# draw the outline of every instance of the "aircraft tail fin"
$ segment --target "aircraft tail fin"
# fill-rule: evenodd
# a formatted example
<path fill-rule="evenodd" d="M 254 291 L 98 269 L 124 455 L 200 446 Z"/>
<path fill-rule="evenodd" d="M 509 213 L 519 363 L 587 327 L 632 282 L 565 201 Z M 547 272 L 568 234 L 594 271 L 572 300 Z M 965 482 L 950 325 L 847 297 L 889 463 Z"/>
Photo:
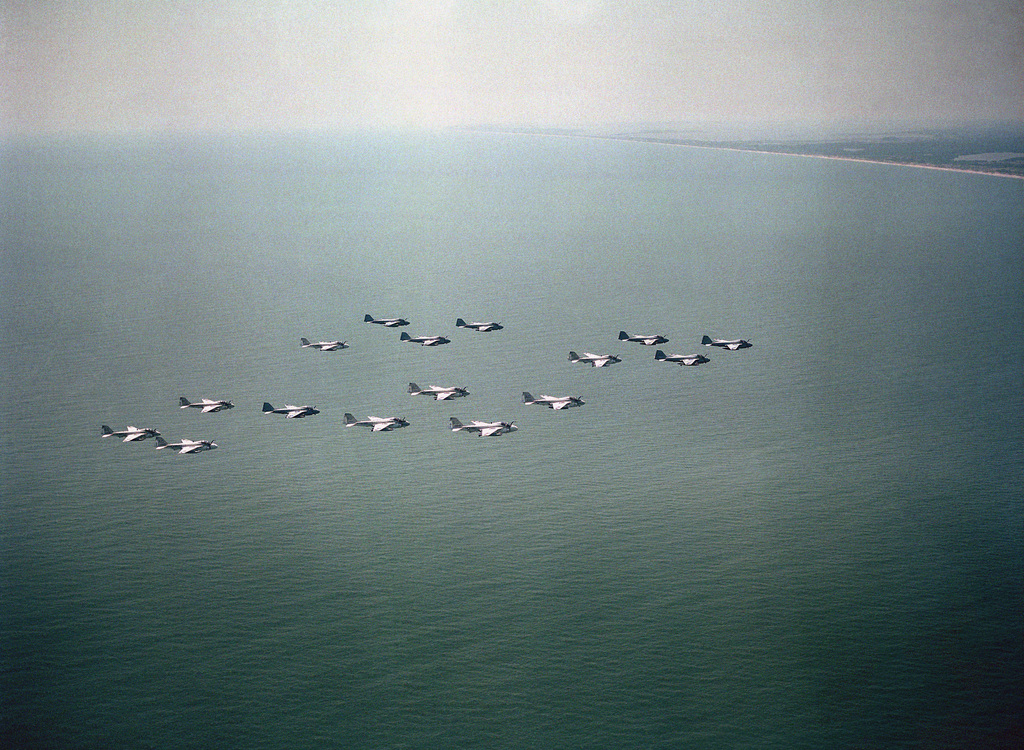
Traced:
<path fill-rule="evenodd" d="M 533 403 L 535 400 L 533 396 L 528 392 L 522 392 L 523 399 L 523 403 L 528 404 Z"/>
<path fill-rule="evenodd" d="M 407 341 L 411 338 L 408 333 L 403 331 L 400 335 L 400 340 L 403 341 Z"/>
<path fill-rule="evenodd" d="M 461 421 L 454 417 L 450 417 L 450 423 L 452 431 L 456 431 L 461 430 L 464 426 Z"/>
<path fill-rule="evenodd" d="M 167 442 L 162 437 L 158 436 L 155 438 L 156 448 L 159 449 L 163 448 L 167 446 Z"/>
<path fill-rule="evenodd" d="M 102 436 L 109 436 L 113 434 L 113 430 L 109 426 L 105 424 L 101 426 L 101 432 Z"/>
<path fill-rule="evenodd" d="M 408 394 L 418 394 L 422 392 L 422 390 L 415 382 L 410 382 L 408 388 Z"/>
<path fill-rule="evenodd" d="M 189 401 L 184 397 L 179 397 L 180 408 L 186 408 L 191 405 Z"/>
<path fill-rule="evenodd" d="M 619 340 L 626 340 L 629 338 L 629 334 L 627 332 L 620 330 L 618 337 Z"/>
<path fill-rule="evenodd" d="M 302 346 L 310 346 L 310 343 L 308 339 L 304 337 L 301 337 L 300 340 Z"/>
<path fill-rule="evenodd" d="M 367 314 L 364 317 L 364 322 L 372 322 L 375 320 L 374 319 L 371 315 Z"/>
<path fill-rule="evenodd" d="M 273 409 L 272 405 L 268 402 L 264 402 L 263 405 L 262 410 L 264 413 L 268 413 L 273 411 Z"/>
<path fill-rule="evenodd" d="M 705 335 L 702 338 L 701 343 L 704 345 L 710 345 L 713 343 L 711 338 L 709 336 Z"/>
<path fill-rule="evenodd" d="M 569 361 L 574 363 L 579 361 L 580 359 L 578 354 L 574 351 L 570 351 L 569 354 Z"/>
<path fill-rule="evenodd" d="M 357 420 L 355 418 L 351 413 L 345 413 L 344 418 L 346 426 L 351 426 L 356 423 Z"/>
<path fill-rule="evenodd" d="M 655 359 L 660 361 L 666 359 L 666 355 L 663 350 L 659 349 L 655 351 Z"/>
<path fill-rule="evenodd" d="M 458 327 L 462 327 L 466 326 L 466 322 L 461 317 L 456 319 L 456 326 Z"/>

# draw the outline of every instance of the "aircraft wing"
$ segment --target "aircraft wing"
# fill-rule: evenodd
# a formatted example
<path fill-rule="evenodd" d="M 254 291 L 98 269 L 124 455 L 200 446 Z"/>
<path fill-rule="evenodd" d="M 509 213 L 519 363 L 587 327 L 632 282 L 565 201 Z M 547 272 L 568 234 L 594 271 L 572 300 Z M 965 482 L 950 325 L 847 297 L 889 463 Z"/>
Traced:
<path fill-rule="evenodd" d="M 567 400 L 560 400 L 551 402 L 552 409 L 558 410 L 567 408 L 570 406 L 571 402 Z"/>
<path fill-rule="evenodd" d="M 212 404 L 207 404 L 202 407 L 201 413 L 207 413 L 212 412 L 217 410 L 220 405 L 215 403 L 210 403 Z"/>
<path fill-rule="evenodd" d="M 480 430 L 480 436 L 490 436 L 495 434 L 499 432 L 503 429 L 503 426 L 499 424 L 500 425 L 486 427 Z"/>
<path fill-rule="evenodd" d="M 376 432 L 379 431 L 385 431 L 392 427 L 393 422 L 387 421 L 375 422 L 372 427 L 372 431 Z"/>

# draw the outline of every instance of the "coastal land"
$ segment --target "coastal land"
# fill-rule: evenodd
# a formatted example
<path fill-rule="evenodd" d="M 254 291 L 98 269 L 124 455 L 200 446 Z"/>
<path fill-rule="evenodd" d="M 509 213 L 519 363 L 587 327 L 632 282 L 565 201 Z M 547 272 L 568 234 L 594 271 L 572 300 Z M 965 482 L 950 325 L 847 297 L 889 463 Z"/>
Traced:
<path fill-rule="evenodd" d="M 494 131 L 539 135 L 600 138 L 669 145 L 887 164 L 1024 179 L 1024 125 L 1001 125 L 985 127 L 883 132 L 814 133 L 793 131 L 772 133 L 700 126 L 677 126 L 604 129 L 500 128 L 483 128 Z"/>

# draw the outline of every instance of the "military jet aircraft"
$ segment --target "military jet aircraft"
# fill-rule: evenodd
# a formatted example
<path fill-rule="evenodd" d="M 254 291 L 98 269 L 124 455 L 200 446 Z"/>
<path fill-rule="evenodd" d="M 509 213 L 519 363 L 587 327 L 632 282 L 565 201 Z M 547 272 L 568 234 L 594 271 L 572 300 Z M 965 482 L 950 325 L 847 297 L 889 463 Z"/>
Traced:
<path fill-rule="evenodd" d="M 569 361 L 574 363 L 583 362 L 594 367 L 604 367 L 610 364 L 621 362 L 621 359 L 614 355 L 596 355 L 585 351 L 582 356 L 573 351 L 569 351 Z"/>
<path fill-rule="evenodd" d="M 270 403 L 264 402 L 262 409 L 264 414 L 272 413 L 285 415 L 288 419 L 301 418 L 321 413 L 315 407 L 307 406 L 302 406 L 286 405 L 280 408 L 274 408 Z"/>
<path fill-rule="evenodd" d="M 415 383 L 409 382 L 408 393 L 412 395 L 432 395 L 435 400 L 448 400 L 469 395 L 468 389 L 457 387 L 440 387 L 431 385 L 423 389 Z"/>
<path fill-rule="evenodd" d="M 409 422 L 403 418 L 393 417 L 382 418 L 374 416 L 368 416 L 366 420 L 356 420 L 352 414 L 348 413 L 344 415 L 346 427 L 357 426 L 369 426 L 373 432 L 389 431 L 407 426 Z"/>
<path fill-rule="evenodd" d="M 732 350 L 736 350 L 749 348 L 753 345 L 745 340 L 732 340 L 714 339 L 704 334 L 701 343 L 706 346 L 714 346 Z"/>
<path fill-rule="evenodd" d="M 122 442 L 140 441 L 153 437 L 161 435 L 157 430 L 149 428 L 139 428 L 129 425 L 125 430 L 115 431 L 106 425 L 101 425 L 101 433 L 103 437 L 123 437 Z"/>
<path fill-rule="evenodd" d="M 523 401 L 525 405 L 538 404 L 555 410 L 559 410 L 581 406 L 586 403 L 581 398 L 573 396 L 559 397 L 554 397 L 543 394 L 537 397 L 532 396 L 529 392 L 523 392 Z"/>
<path fill-rule="evenodd" d="M 196 453 L 217 448 L 217 444 L 209 440 L 200 440 L 198 441 L 186 439 L 176 443 L 168 443 L 161 437 L 156 437 L 156 449 L 168 448 L 181 454 L 187 454 Z"/>
<path fill-rule="evenodd" d="M 450 417 L 451 430 L 454 432 L 460 431 L 475 432 L 481 437 L 499 435 L 515 431 L 518 429 L 513 422 L 506 422 L 502 421 L 494 422 L 485 422 L 477 420 L 473 420 L 468 424 L 463 423 L 455 417 Z"/>
<path fill-rule="evenodd" d="M 388 327 L 397 327 L 409 325 L 409 321 L 400 318 L 382 319 L 376 319 L 367 313 L 364 317 L 364 322 L 379 324 Z"/>
<path fill-rule="evenodd" d="M 710 359 L 699 354 L 689 355 L 679 355 L 677 354 L 667 355 L 660 349 L 655 352 L 655 359 L 658 361 L 664 361 L 678 364 L 682 366 L 696 366 L 710 361 Z"/>
<path fill-rule="evenodd" d="M 347 342 L 341 341 L 323 341 L 312 343 L 303 336 L 300 340 L 302 348 L 313 348 L 322 351 L 333 351 L 348 348 Z"/>
<path fill-rule="evenodd" d="M 400 336 L 400 340 L 412 343 L 418 343 L 424 346 L 436 346 L 450 343 L 450 339 L 443 336 L 427 336 L 411 337 L 406 332 L 402 332 Z"/>
<path fill-rule="evenodd" d="M 660 335 L 639 335 L 633 336 L 624 331 L 620 331 L 618 336 L 619 340 L 636 342 L 646 346 L 651 346 L 657 344 L 667 343 L 669 339 Z"/>
<path fill-rule="evenodd" d="M 500 330 L 504 328 L 500 323 L 490 322 L 472 322 L 468 323 L 461 318 L 457 318 L 456 325 L 458 327 L 473 329 L 482 332 Z"/>
<path fill-rule="evenodd" d="M 201 410 L 201 413 L 213 413 L 228 409 L 234 408 L 233 402 L 226 400 L 216 400 L 205 398 L 198 402 L 189 402 L 185 397 L 179 397 L 180 408 L 197 408 Z"/>

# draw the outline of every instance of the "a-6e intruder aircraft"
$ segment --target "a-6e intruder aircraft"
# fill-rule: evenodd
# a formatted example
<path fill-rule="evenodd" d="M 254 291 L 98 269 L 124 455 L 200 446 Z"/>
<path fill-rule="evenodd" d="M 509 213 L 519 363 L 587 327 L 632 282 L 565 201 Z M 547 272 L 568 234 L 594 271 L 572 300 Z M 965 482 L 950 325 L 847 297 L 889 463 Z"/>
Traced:
<path fill-rule="evenodd" d="M 301 348 L 312 348 L 321 351 L 334 351 L 348 348 L 347 342 L 341 341 L 323 341 L 312 343 L 304 337 L 300 337 Z"/>
<path fill-rule="evenodd" d="M 264 402 L 262 409 L 264 414 L 272 413 L 285 415 L 288 419 L 302 418 L 313 415 L 320 414 L 319 410 L 311 406 L 304 406 L 286 405 L 280 408 L 274 408 L 269 402 Z"/>
<path fill-rule="evenodd" d="M 734 340 L 714 339 L 704 334 L 701 343 L 706 346 L 712 346 L 719 347 L 731 350 L 736 350 L 749 348 L 753 345 L 748 341 L 740 339 Z"/>
<path fill-rule="evenodd" d="M 457 318 L 456 323 L 457 327 L 472 329 L 483 332 L 499 330 L 503 330 L 503 324 L 492 322 L 470 322 L 468 323 L 461 318 Z"/>
<path fill-rule="evenodd" d="M 101 425 L 101 437 L 119 437 L 123 438 L 122 442 L 141 441 L 153 437 L 161 435 L 157 430 L 150 428 L 139 428 L 129 425 L 123 430 L 115 431 L 106 425 Z"/>
<path fill-rule="evenodd" d="M 213 413 L 228 409 L 234 408 L 233 402 L 226 400 L 215 400 L 206 398 L 202 398 L 199 402 L 189 402 L 185 397 L 180 397 L 179 401 L 181 409 L 190 408 L 196 408 L 201 410 L 201 413 Z"/>
<path fill-rule="evenodd" d="M 415 383 L 409 382 L 408 393 L 412 395 L 424 395 L 433 396 L 435 400 L 448 400 L 469 395 L 469 391 L 465 388 L 455 387 L 441 387 L 430 385 L 423 389 Z"/>
<path fill-rule="evenodd" d="M 670 340 L 668 338 L 660 335 L 631 335 L 624 331 L 620 331 L 618 336 L 619 340 L 635 342 L 647 346 L 666 343 Z"/>
<path fill-rule="evenodd" d="M 403 331 L 400 336 L 400 340 L 412 343 L 417 343 L 423 346 L 436 346 L 450 343 L 449 339 L 443 336 L 423 336 L 413 337 Z"/>
<path fill-rule="evenodd" d="M 350 412 L 344 415 L 346 427 L 359 426 L 369 426 L 373 432 L 378 432 L 389 431 L 407 426 L 409 422 L 403 418 L 393 417 L 382 418 L 374 416 L 368 416 L 366 420 L 357 420 Z"/>
<path fill-rule="evenodd" d="M 667 355 L 660 349 L 655 352 L 655 360 L 675 363 L 681 366 L 696 366 L 705 363 L 710 362 L 710 359 L 699 354 L 687 355 L 681 355 L 677 354 Z"/>
<path fill-rule="evenodd" d="M 184 439 L 176 443 L 168 443 L 161 437 L 156 437 L 156 449 L 162 449 L 167 448 L 182 454 L 186 454 L 197 453 L 218 448 L 217 444 L 209 440 L 199 440 L 199 441 Z"/>
<path fill-rule="evenodd" d="M 373 318 L 373 316 L 366 314 L 364 317 L 364 322 L 379 324 L 388 327 L 397 327 L 409 325 L 409 321 L 402 318 L 378 319 Z"/>
<path fill-rule="evenodd" d="M 586 403 L 582 398 L 573 396 L 557 397 L 546 395 L 542 395 L 535 397 L 528 392 L 523 392 L 523 403 L 528 405 L 537 404 L 556 410 L 560 410 L 569 408 L 582 406 Z"/>
<path fill-rule="evenodd" d="M 583 355 L 579 355 L 573 351 L 569 351 L 569 361 L 573 363 L 583 362 L 594 367 L 604 367 L 610 364 L 621 362 L 620 358 L 614 355 L 598 355 L 591 353 L 585 351 Z"/>
<path fill-rule="evenodd" d="M 456 418 L 451 416 L 450 420 L 451 430 L 454 432 L 462 431 L 471 432 L 477 432 L 479 437 L 500 435 L 512 432 L 518 429 L 514 423 L 501 421 L 495 422 L 485 422 L 478 420 L 471 420 L 469 424 L 465 424 Z"/>

